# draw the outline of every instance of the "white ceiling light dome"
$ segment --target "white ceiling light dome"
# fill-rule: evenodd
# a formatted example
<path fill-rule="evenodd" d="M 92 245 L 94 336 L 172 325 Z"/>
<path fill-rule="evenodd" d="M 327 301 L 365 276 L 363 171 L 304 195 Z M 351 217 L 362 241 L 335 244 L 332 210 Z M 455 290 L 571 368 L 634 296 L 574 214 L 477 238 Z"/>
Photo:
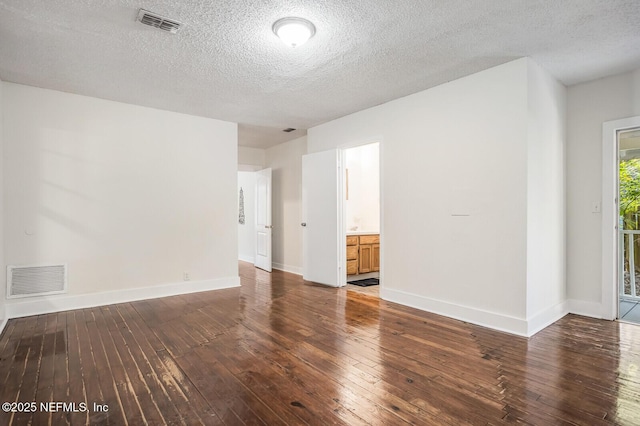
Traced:
<path fill-rule="evenodd" d="M 297 17 L 288 17 L 277 20 L 272 27 L 274 33 L 287 45 L 293 47 L 297 47 L 302 45 L 308 41 L 314 35 L 316 30 L 313 23 L 305 19 Z"/>

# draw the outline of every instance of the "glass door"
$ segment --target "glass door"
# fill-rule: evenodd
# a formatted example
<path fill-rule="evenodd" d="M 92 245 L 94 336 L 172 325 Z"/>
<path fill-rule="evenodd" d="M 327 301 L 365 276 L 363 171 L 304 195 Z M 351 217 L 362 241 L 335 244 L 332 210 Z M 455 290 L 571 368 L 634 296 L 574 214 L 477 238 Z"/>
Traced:
<path fill-rule="evenodd" d="M 619 250 L 620 256 L 618 260 L 619 292 L 619 319 L 632 322 L 640 323 L 640 128 L 618 132 L 619 169 L 618 180 L 619 206 Z"/>

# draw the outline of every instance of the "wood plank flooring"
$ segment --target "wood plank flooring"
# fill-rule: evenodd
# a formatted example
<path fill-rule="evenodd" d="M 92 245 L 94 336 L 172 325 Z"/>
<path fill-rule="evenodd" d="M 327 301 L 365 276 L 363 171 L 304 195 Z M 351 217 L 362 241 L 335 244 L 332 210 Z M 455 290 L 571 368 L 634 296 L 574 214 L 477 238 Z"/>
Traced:
<path fill-rule="evenodd" d="M 365 294 L 304 283 L 299 276 L 277 271 L 270 274 L 240 263 L 241 288 L 114 305 L 10 320 L 0 340 L 0 402 L 53 402 L 76 403 L 76 409 L 61 407 L 57 410 L 26 412 L 0 412 L 0 424 L 211 425 L 362 425 L 367 424 L 476 425 L 513 423 L 539 425 L 639 425 L 640 417 L 640 326 L 569 315 L 528 340 L 390 303 Z M 94 403 L 108 405 L 108 411 L 94 410 Z M 79 403 L 89 404 L 85 411 Z"/>

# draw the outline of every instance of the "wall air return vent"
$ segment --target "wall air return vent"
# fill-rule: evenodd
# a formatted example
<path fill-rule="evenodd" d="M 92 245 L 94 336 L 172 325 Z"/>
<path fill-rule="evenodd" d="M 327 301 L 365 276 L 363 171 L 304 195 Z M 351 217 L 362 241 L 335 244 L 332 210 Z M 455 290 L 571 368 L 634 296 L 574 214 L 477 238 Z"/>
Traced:
<path fill-rule="evenodd" d="M 14 298 L 38 296 L 63 293 L 67 293 L 67 265 L 60 265 L 19 266 L 7 266 L 7 298 Z"/>
<path fill-rule="evenodd" d="M 182 24 L 175 20 L 166 18 L 156 14 L 140 8 L 137 19 L 141 23 L 173 34 L 177 33 Z"/>

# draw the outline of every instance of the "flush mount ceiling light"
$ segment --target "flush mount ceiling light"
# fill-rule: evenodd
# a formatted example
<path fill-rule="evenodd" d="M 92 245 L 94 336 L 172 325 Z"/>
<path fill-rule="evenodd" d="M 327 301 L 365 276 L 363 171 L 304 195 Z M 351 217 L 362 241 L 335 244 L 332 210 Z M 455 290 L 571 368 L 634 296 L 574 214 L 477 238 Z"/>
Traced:
<path fill-rule="evenodd" d="M 315 33 L 315 26 L 309 21 L 305 19 L 296 17 L 288 17 L 277 20 L 272 27 L 274 33 L 286 44 L 289 46 L 294 47 L 300 46 L 309 40 Z"/>

